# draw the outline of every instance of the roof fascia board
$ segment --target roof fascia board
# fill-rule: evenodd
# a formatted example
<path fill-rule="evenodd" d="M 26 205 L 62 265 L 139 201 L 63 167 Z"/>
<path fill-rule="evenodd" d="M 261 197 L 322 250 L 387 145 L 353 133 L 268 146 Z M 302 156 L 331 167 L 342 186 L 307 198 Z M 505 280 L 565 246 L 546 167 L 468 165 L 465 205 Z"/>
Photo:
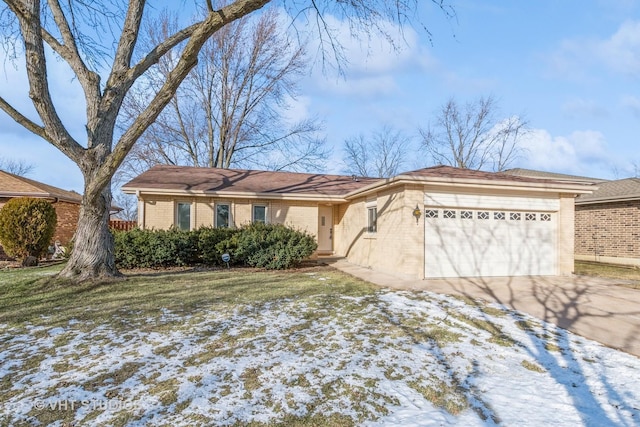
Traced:
<path fill-rule="evenodd" d="M 23 197 L 42 198 L 63 201 L 76 204 L 81 204 L 81 200 L 75 200 L 67 197 L 63 197 L 55 195 L 48 193 L 21 192 L 0 192 L 0 197 L 13 198 Z"/>
<path fill-rule="evenodd" d="M 122 187 L 122 191 L 126 194 L 134 194 L 140 196 L 152 195 L 169 196 L 181 196 L 212 197 L 229 198 L 252 199 L 289 200 L 311 201 L 332 202 L 345 202 L 348 200 L 343 197 L 337 196 L 318 195 L 299 193 L 301 194 L 293 193 L 282 194 L 276 193 L 237 192 L 225 191 L 199 191 L 177 190 L 169 190 L 145 188 L 140 188 Z"/>
<path fill-rule="evenodd" d="M 576 199 L 575 205 L 582 205 L 603 203 L 607 203 L 622 202 L 629 201 L 640 200 L 640 194 L 629 194 L 631 195 L 606 197 L 594 198 L 583 200 Z"/>
<path fill-rule="evenodd" d="M 344 196 L 349 200 L 358 197 L 365 196 L 373 192 L 379 191 L 380 187 L 390 187 L 402 184 L 420 184 L 438 186 L 442 187 L 455 185 L 459 187 L 472 189 L 489 188 L 499 190 L 520 190 L 559 193 L 590 194 L 598 188 L 592 184 L 562 183 L 555 184 L 532 182 L 506 181 L 497 181 L 478 179 L 444 178 L 442 177 L 417 177 L 404 175 L 400 175 L 390 179 L 382 180 L 352 192 Z"/>

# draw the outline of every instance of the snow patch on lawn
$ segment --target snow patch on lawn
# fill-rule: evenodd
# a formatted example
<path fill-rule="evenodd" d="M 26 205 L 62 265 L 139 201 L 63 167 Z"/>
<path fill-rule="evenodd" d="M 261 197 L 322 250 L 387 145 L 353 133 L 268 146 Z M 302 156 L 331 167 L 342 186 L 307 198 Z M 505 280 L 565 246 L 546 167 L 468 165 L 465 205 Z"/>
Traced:
<path fill-rule="evenodd" d="M 291 299 L 257 306 L 241 305 L 232 310 L 211 309 L 185 316 L 164 309 L 154 318 L 133 318 L 130 331 L 107 324 L 93 326 L 73 320 L 63 327 L 48 328 L 27 326 L 21 330 L 0 325 L 0 380 L 6 394 L 0 407 L 0 419 L 10 423 L 36 423 L 46 415 L 87 425 L 106 425 L 126 415 L 128 425 L 231 425 L 238 422 L 276 422 L 286 415 L 296 416 L 341 414 L 362 425 L 440 426 L 445 425 L 477 426 L 497 424 L 519 426 L 562 425 L 640 425 L 640 359 L 615 351 L 551 325 L 497 305 L 470 305 L 451 297 L 427 293 L 380 291 L 372 297 L 317 297 L 300 302 Z M 61 411 L 59 405 L 74 402 L 73 410 Z"/>

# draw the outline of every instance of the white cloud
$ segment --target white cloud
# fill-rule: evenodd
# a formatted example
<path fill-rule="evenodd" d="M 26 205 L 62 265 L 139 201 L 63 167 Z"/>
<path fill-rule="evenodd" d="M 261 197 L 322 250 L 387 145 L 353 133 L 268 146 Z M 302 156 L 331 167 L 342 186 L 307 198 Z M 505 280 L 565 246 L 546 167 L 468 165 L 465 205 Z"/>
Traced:
<path fill-rule="evenodd" d="M 595 43 L 593 49 L 597 56 L 607 65 L 613 69 L 622 73 L 631 74 L 635 74 L 640 73 L 640 21 L 628 21 L 623 23 L 616 33 L 612 35 L 609 39 Z"/>
<path fill-rule="evenodd" d="M 558 49 L 549 58 L 552 66 L 555 71 L 564 75 L 575 77 L 583 77 L 587 68 L 593 66 L 601 66 L 614 72 L 626 75 L 638 75 L 640 71 L 640 21 L 625 21 L 610 37 L 602 39 L 593 38 L 589 39 L 569 39 L 562 41 Z"/>
<path fill-rule="evenodd" d="M 329 62 L 325 64 L 316 64 L 312 76 L 315 85 L 322 91 L 327 91 L 340 95 L 355 95 L 363 97 L 376 97 L 393 93 L 397 88 L 396 78 L 397 72 L 414 69 L 426 70 L 435 67 L 436 62 L 425 48 L 420 45 L 420 36 L 410 27 L 402 29 L 393 23 L 387 22 L 381 24 L 383 31 L 391 37 L 389 38 L 372 30 L 370 34 L 359 39 L 353 37 L 348 22 L 341 21 L 332 16 L 326 16 L 325 19 L 337 45 L 341 47 L 341 53 L 346 60 L 346 64 L 336 64 L 333 55 L 332 47 L 325 41 L 325 56 L 322 60 Z M 337 68 L 337 65 L 344 66 L 344 77 L 332 75 L 326 71 L 332 67 Z M 309 51 L 321 51 L 322 47 L 316 37 L 310 46 Z"/>
<path fill-rule="evenodd" d="M 573 132 L 567 136 L 552 136 L 548 131 L 541 129 L 535 129 L 521 139 L 522 145 L 527 151 L 526 159 L 520 162 L 519 166 L 527 168 L 562 173 L 607 178 L 612 172 L 616 160 L 610 156 L 606 139 L 601 132 L 590 130 Z"/>

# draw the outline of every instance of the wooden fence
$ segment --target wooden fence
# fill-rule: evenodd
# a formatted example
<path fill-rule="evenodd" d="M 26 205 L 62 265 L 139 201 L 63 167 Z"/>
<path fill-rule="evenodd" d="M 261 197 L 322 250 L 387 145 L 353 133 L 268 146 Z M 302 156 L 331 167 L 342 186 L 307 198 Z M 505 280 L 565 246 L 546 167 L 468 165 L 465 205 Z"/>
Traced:
<path fill-rule="evenodd" d="M 110 220 L 109 223 L 109 227 L 114 230 L 119 231 L 128 231 L 136 227 L 137 227 L 137 221 L 112 220 Z"/>

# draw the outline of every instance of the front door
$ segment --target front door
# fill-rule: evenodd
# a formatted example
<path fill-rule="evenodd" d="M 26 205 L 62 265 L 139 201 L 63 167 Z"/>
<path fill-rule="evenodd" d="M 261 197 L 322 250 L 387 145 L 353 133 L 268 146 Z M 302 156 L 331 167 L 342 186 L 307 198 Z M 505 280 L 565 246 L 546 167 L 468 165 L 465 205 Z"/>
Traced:
<path fill-rule="evenodd" d="M 333 251 L 333 245 L 332 241 L 333 235 L 333 206 L 324 206 L 320 205 L 318 208 L 318 253 L 329 253 Z"/>

